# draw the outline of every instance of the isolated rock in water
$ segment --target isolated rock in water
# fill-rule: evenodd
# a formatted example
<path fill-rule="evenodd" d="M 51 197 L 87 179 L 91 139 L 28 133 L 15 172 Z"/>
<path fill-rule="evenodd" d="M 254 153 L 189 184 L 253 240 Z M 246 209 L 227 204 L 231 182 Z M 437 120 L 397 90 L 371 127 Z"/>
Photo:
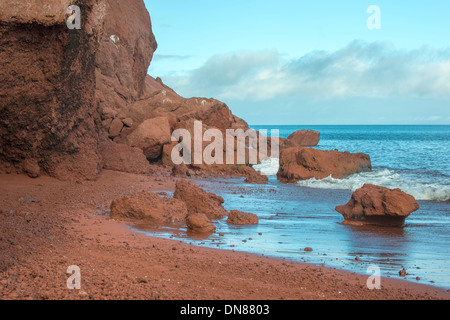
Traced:
<path fill-rule="evenodd" d="M 162 152 L 163 146 L 171 142 L 171 130 L 167 117 L 159 117 L 146 120 L 137 127 L 132 133 L 127 136 L 126 141 L 129 146 L 141 148 L 148 159 L 156 159 L 161 156 Z"/>
<path fill-rule="evenodd" d="M 258 172 L 256 172 L 256 173 L 247 177 L 244 181 L 244 183 L 255 184 L 267 184 L 268 182 L 268 177 Z"/>
<path fill-rule="evenodd" d="M 292 141 L 298 145 L 301 146 L 317 146 L 320 140 L 320 132 L 312 130 L 298 130 L 290 135 L 287 139 Z"/>
<path fill-rule="evenodd" d="M 128 146 L 129 145 L 115 143 L 107 139 L 105 139 L 99 143 L 99 149 L 103 162 L 103 169 L 139 174 L 150 173 L 150 164 L 141 149 Z"/>
<path fill-rule="evenodd" d="M 243 212 L 236 210 L 231 210 L 228 217 L 227 222 L 228 223 L 234 225 L 255 225 L 259 223 L 259 220 L 256 214 Z"/>
<path fill-rule="evenodd" d="M 370 184 L 365 184 L 362 188 L 358 189 L 353 193 L 350 201 L 346 205 L 338 206 L 335 209 L 344 216 L 346 222 L 355 222 L 391 226 L 402 226 L 406 218 L 413 212 L 419 209 L 419 205 L 412 195 L 407 194 L 399 189 L 390 189 L 383 187 Z"/>
<path fill-rule="evenodd" d="M 331 151 L 325 151 L 301 147 L 294 147 L 281 150 L 280 155 L 280 166 L 277 175 L 278 179 L 284 182 L 296 182 L 313 178 L 322 179 L 331 176 L 336 179 L 342 179 L 352 174 L 371 170 L 371 161 L 368 155 L 361 153 L 340 152 L 335 150 Z"/>
<path fill-rule="evenodd" d="M 206 215 L 209 219 L 221 219 L 228 214 L 221 204 L 223 202 L 223 198 L 213 194 L 209 193 L 190 182 L 185 180 L 177 181 L 174 194 L 174 198 L 179 199 L 185 202 L 188 209 L 189 213 L 193 214 L 196 213 L 202 213 Z"/>
<path fill-rule="evenodd" d="M 214 233 L 216 229 L 216 228 L 209 218 L 204 214 L 202 213 L 192 213 L 194 214 L 189 214 L 186 219 L 186 223 L 187 225 L 188 231 L 195 233 Z"/>
<path fill-rule="evenodd" d="M 154 193 L 144 191 L 128 196 L 127 196 L 114 200 L 111 204 L 111 210 L 110 217 L 114 219 L 130 221 L 141 221 L 157 225 L 170 225 L 176 223 L 184 223 L 188 213 L 185 203 L 177 199 L 162 197 Z"/>

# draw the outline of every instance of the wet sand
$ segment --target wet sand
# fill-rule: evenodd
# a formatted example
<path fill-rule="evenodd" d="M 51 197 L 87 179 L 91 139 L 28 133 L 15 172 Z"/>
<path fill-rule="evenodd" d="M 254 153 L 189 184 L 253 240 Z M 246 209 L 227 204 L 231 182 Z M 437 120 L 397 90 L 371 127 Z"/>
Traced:
<path fill-rule="evenodd" d="M 450 293 L 443 289 L 396 279 L 382 278 L 382 290 L 369 290 L 366 285 L 367 277 L 355 273 L 235 251 L 199 247 L 175 240 L 150 237 L 133 231 L 127 224 L 110 219 L 106 212 L 113 198 L 141 190 L 164 191 L 172 192 L 174 188 L 174 180 L 164 171 L 158 176 L 146 176 L 104 171 L 96 182 L 65 182 L 45 177 L 34 179 L 19 175 L 0 175 L 1 214 L 0 235 L 0 299 L 133 299 L 166 300 L 238 300 L 365 299 L 450 299 Z M 79 265 L 81 272 L 81 290 L 69 290 L 65 284 L 69 276 L 66 271 L 70 265 Z"/>

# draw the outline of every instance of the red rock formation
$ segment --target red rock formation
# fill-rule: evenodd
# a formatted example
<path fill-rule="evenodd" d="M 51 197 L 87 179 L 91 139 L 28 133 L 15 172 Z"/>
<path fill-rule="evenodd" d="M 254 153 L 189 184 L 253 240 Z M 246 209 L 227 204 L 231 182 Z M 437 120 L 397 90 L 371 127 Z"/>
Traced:
<path fill-rule="evenodd" d="M 234 225 L 255 225 L 259 223 L 259 220 L 256 214 L 243 212 L 236 210 L 231 210 L 228 217 L 227 222 L 228 223 Z"/>
<path fill-rule="evenodd" d="M 81 30 L 68 30 L 64 19 L 70 1 L 61 1 L 51 0 L 44 3 L 37 0 L 22 1 L 3 0 L 0 4 L 0 59 L 2 67 L 0 71 L 1 84 L 0 89 L 0 134 L 1 138 L 0 161 L 9 163 L 16 167 L 25 171 L 24 159 L 30 159 L 39 166 L 40 170 L 62 179 L 93 179 L 100 170 L 100 157 L 97 150 L 98 131 L 96 125 L 95 82 L 95 53 L 98 47 L 97 42 L 98 31 L 101 27 L 99 16 L 93 13 L 98 5 L 97 1 L 89 0 L 80 5 L 84 19 Z"/>
<path fill-rule="evenodd" d="M 110 214 L 111 218 L 116 219 L 130 221 L 142 221 L 156 225 L 167 225 L 184 223 L 188 212 L 185 203 L 177 199 L 161 197 L 154 193 L 143 191 L 138 193 L 120 198 L 113 201 L 110 206 L 111 212 Z"/>
<path fill-rule="evenodd" d="M 1 139 L 0 162 L 7 163 L 22 171 L 30 173 L 29 166 L 25 159 L 32 161 L 34 167 L 32 176 L 43 172 L 61 179 L 94 179 L 101 169 L 102 158 L 98 151 L 98 138 L 100 119 L 97 109 L 98 105 L 116 108 L 124 105 L 124 101 L 133 101 L 144 93 L 146 73 L 156 45 L 151 29 L 150 18 L 142 0 L 109 1 L 101 0 L 89 0 L 78 3 L 82 16 L 81 30 L 68 30 L 65 19 L 67 9 L 72 2 L 67 0 L 50 0 L 45 2 L 34 0 L 23 1 L 3 0 L 0 4 L 0 59 L 2 66 L 0 73 L 2 81 L 0 88 L 0 133 Z M 113 136 L 123 130 L 118 120 L 108 124 Z"/>
<path fill-rule="evenodd" d="M 255 174 L 248 176 L 244 181 L 244 183 L 255 184 L 267 184 L 268 182 L 268 177 L 258 172 L 255 172 Z"/>
<path fill-rule="evenodd" d="M 103 161 L 103 169 L 139 174 L 149 173 L 151 171 L 149 162 L 147 160 L 141 149 L 130 147 L 126 145 L 112 142 L 112 141 L 106 138 L 99 143 L 99 151 Z"/>
<path fill-rule="evenodd" d="M 98 11 L 103 13 L 105 17 L 99 37 L 99 48 L 95 57 L 97 97 L 101 108 L 110 107 L 117 110 L 122 109 L 143 96 L 147 88 L 146 83 L 147 71 L 154 53 L 157 48 L 157 43 L 153 34 L 150 16 L 142 0 L 109 0 L 100 2 Z"/>
<path fill-rule="evenodd" d="M 202 122 L 201 133 L 199 125 L 198 127 L 201 143 L 200 147 L 196 146 L 195 141 L 198 137 L 195 131 L 195 127 L 194 123 L 197 119 L 189 119 L 181 121 L 176 124 L 175 129 L 185 129 L 190 135 L 190 139 L 191 155 L 187 157 L 189 166 L 195 170 L 200 170 L 212 175 L 220 175 L 252 176 L 257 174 L 255 170 L 247 165 L 252 161 L 258 162 L 261 158 L 258 154 L 255 153 L 256 157 L 250 157 L 250 149 L 247 147 L 249 143 L 247 137 L 246 145 L 243 150 L 240 150 L 239 152 L 243 152 L 242 162 L 238 155 L 237 141 L 241 137 L 234 138 L 234 147 L 232 151 L 232 163 L 227 164 L 227 150 L 226 146 L 227 138 L 226 131 L 219 130 L 223 140 L 223 146 L 218 151 L 222 153 L 220 159 L 224 164 L 216 164 L 218 163 L 209 164 L 205 163 L 203 155 L 207 154 L 206 150 L 212 142 L 203 140 L 203 134 L 209 129 L 218 129 L 213 127 L 209 127 Z M 162 149 L 161 162 L 164 166 L 172 167 L 175 165 L 172 159 L 172 149 L 180 143 L 171 141 L 170 143 L 164 145 Z M 197 163 L 195 155 L 197 151 L 202 157 L 202 163 Z M 216 155 L 215 150 L 212 155 Z M 190 145 L 188 141 L 186 145 Z M 180 154 L 179 152 L 175 154 Z"/>
<path fill-rule="evenodd" d="M 340 179 L 344 178 L 352 174 L 371 170 L 371 161 L 368 155 L 361 153 L 357 153 L 353 154 L 348 152 L 330 151 L 325 151 L 301 147 L 294 147 L 281 150 L 280 157 L 280 167 L 277 176 L 281 181 L 288 182 L 297 182 L 300 180 L 306 180 L 311 178 L 322 179 L 331 175 L 333 178 Z"/>
<path fill-rule="evenodd" d="M 320 140 L 320 132 L 312 130 L 298 130 L 290 135 L 287 139 L 291 141 L 300 146 L 317 146 Z"/>
<path fill-rule="evenodd" d="M 420 208 L 413 196 L 405 193 L 399 189 L 390 189 L 383 187 L 370 184 L 365 184 L 364 186 L 353 193 L 350 201 L 345 205 L 336 207 L 336 210 L 343 215 L 347 223 L 358 223 L 373 224 L 391 226 L 402 226 L 406 218 L 413 212 Z"/>
<path fill-rule="evenodd" d="M 206 127 L 224 130 L 232 128 L 248 129 L 247 123 L 232 114 L 229 108 L 223 103 L 214 99 L 195 98 L 185 99 L 163 84 L 160 78 L 154 79 L 146 74 L 157 44 L 152 31 L 150 17 L 142 0 L 89 0 L 79 3 L 82 15 L 82 30 L 70 30 L 66 25 L 66 11 L 71 2 L 67 0 L 50 0 L 44 4 L 37 0 L 19 1 L 5 0 L 0 3 L 0 60 L 2 64 L 0 75 L 3 81 L 0 90 L 0 133 L 2 144 L 0 151 L 0 169 L 11 172 L 14 168 L 35 177 L 43 172 L 61 179 L 94 179 L 102 168 L 102 157 L 98 149 L 99 134 L 104 130 L 113 141 L 141 148 L 149 159 L 153 160 L 161 158 L 162 148 L 171 141 L 166 138 L 179 123 L 188 120 L 202 120 Z M 167 118 L 170 130 L 165 125 L 163 134 L 159 125 L 153 124 L 163 117 Z M 146 132 L 152 139 L 143 136 L 143 126 Z M 152 119 L 151 128 L 146 124 Z"/>
<path fill-rule="evenodd" d="M 210 219 L 221 219 L 227 215 L 227 211 L 222 207 L 221 203 L 223 203 L 223 198 L 217 196 L 213 194 L 208 193 L 202 189 L 190 182 L 185 180 L 181 180 L 176 183 L 174 198 L 179 199 L 185 202 L 187 206 L 189 214 L 201 213 L 206 215 Z"/>
<path fill-rule="evenodd" d="M 126 142 L 129 146 L 141 148 L 148 159 L 156 159 L 161 156 L 164 145 L 170 143 L 171 139 L 171 132 L 169 122 L 166 117 L 159 117 L 157 118 L 148 119 L 143 122 L 130 134 L 126 137 Z"/>
<path fill-rule="evenodd" d="M 188 232 L 199 234 L 210 234 L 215 232 L 216 228 L 209 218 L 204 214 L 202 213 L 192 213 L 187 216 L 186 221 Z"/>

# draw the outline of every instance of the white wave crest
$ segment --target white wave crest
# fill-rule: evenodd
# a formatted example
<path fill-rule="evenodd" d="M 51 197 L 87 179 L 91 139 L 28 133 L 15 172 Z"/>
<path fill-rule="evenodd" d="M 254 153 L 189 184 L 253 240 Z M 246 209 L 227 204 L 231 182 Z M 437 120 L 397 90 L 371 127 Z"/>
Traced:
<path fill-rule="evenodd" d="M 262 175 L 263 174 L 269 176 L 276 176 L 277 173 L 279 168 L 279 159 L 277 158 L 269 158 L 262 160 L 260 164 L 252 166 L 256 171 L 260 171 Z"/>
<path fill-rule="evenodd" d="M 438 182 L 434 183 L 419 181 L 414 182 L 414 179 L 406 177 L 387 169 L 382 170 L 355 174 L 343 179 L 335 179 L 330 176 L 324 179 L 316 179 L 314 178 L 298 182 L 298 185 L 305 187 L 320 189 L 326 189 L 355 190 L 362 187 L 366 183 L 382 186 L 392 189 L 398 188 L 407 193 L 415 197 L 416 200 L 440 201 L 441 202 L 450 200 L 450 185 L 445 185 Z"/>
<path fill-rule="evenodd" d="M 429 182 L 431 181 L 421 181 L 417 176 L 400 173 L 387 169 L 380 169 L 369 172 L 360 173 L 352 175 L 344 179 L 334 179 L 331 176 L 323 179 L 311 179 L 297 182 L 300 186 L 319 189 L 330 189 L 349 190 L 354 191 L 367 183 L 386 187 L 392 189 L 398 188 L 407 193 L 415 197 L 416 200 L 433 201 L 440 201 L 438 202 L 450 201 L 450 184 L 443 181 Z M 279 168 L 279 158 L 269 158 L 263 160 L 260 164 L 252 166 L 256 171 L 260 171 L 263 174 L 269 176 L 276 176 Z"/>

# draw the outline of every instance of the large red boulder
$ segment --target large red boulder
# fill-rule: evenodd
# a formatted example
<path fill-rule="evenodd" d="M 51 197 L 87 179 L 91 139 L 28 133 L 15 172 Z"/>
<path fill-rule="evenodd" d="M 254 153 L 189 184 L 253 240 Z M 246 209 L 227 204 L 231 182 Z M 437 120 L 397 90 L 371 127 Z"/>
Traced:
<path fill-rule="evenodd" d="M 259 221 L 258 216 L 252 213 L 243 212 L 236 210 L 231 210 L 228 217 L 227 222 L 228 223 L 234 225 L 255 225 L 259 223 Z"/>
<path fill-rule="evenodd" d="M 188 231 L 192 233 L 203 234 L 209 234 L 215 232 L 216 228 L 209 218 L 204 214 L 202 213 L 192 213 L 187 216 L 186 221 Z"/>
<path fill-rule="evenodd" d="M 154 193 L 144 191 L 131 195 L 122 197 L 111 202 L 110 210 L 111 209 L 110 217 L 115 219 L 134 222 L 135 221 L 144 222 L 159 226 L 161 225 L 184 224 L 186 218 L 188 213 L 185 203 L 177 199 L 162 197 Z"/>
<path fill-rule="evenodd" d="M 413 212 L 419 209 L 419 205 L 412 195 L 407 194 L 399 189 L 390 189 L 383 187 L 370 184 L 365 184 L 362 188 L 358 189 L 353 193 L 350 201 L 345 205 L 335 207 L 337 211 L 342 214 L 346 223 L 358 223 L 373 224 L 391 226 L 402 226 L 406 218 Z"/>
<path fill-rule="evenodd" d="M 142 0 L 123 0 L 121 1 L 99 1 L 95 12 L 102 25 L 98 40 L 99 46 L 95 59 L 96 69 L 97 95 L 101 107 L 105 106 L 117 109 L 122 109 L 128 104 L 142 97 L 145 92 L 147 71 L 154 53 L 157 48 L 157 43 L 153 34 L 150 16 Z"/>
<path fill-rule="evenodd" d="M 171 133 L 169 121 L 166 117 L 160 117 L 156 118 L 148 119 L 141 123 L 132 133 L 127 136 L 126 142 L 129 146 L 141 148 L 148 159 L 157 159 L 162 155 L 163 145 L 171 143 Z"/>
<path fill-rule="evenodd" d="M 317 146 L 320 140 L 320 132 L 313 130 L 298 130 L 290 135 L 287 139 L 290 140 L 296 144 L 300 146 Z"/>
<path fill-rule="evenodd" d="M 174 195 L 174 198 L 179 199 L 185 202 L 187 207 L 190 214 L 201 213 L 206 215 L 210 219 L 221 219 L 227 215 L 227 211 L 222 207 L 223 198 L 211 193 L 208 193 L 204 190 L 190 182 L 186 180 L 179 180 L 176 184 Z"/>
<path fill-rule="evenodd" d="M 371 170 L 371 161 L 368 155 L 361 153 L 340 152 L 336 150 L 330 151 L 325 151 L 302 147 L 292 147 L 281 150 L 279 163 L 280 165 L 277 176 L 281 181 L 294 183 L 299 181 L 313 178 L 322 179 L 331 176 L 336 179 L 342 179 L 352 174 Z"/>
<path fill-rule="evenodd" d="M 142 150 L 138 148 L 134 148 L 124 144 L 115 143 L 108 139 L 105 139 L 99 143 L 99 149 L 103 162 L 103 169 L 139 174 L 149 173 L 151 171 L 150 164 L 147 159 Z"/>

